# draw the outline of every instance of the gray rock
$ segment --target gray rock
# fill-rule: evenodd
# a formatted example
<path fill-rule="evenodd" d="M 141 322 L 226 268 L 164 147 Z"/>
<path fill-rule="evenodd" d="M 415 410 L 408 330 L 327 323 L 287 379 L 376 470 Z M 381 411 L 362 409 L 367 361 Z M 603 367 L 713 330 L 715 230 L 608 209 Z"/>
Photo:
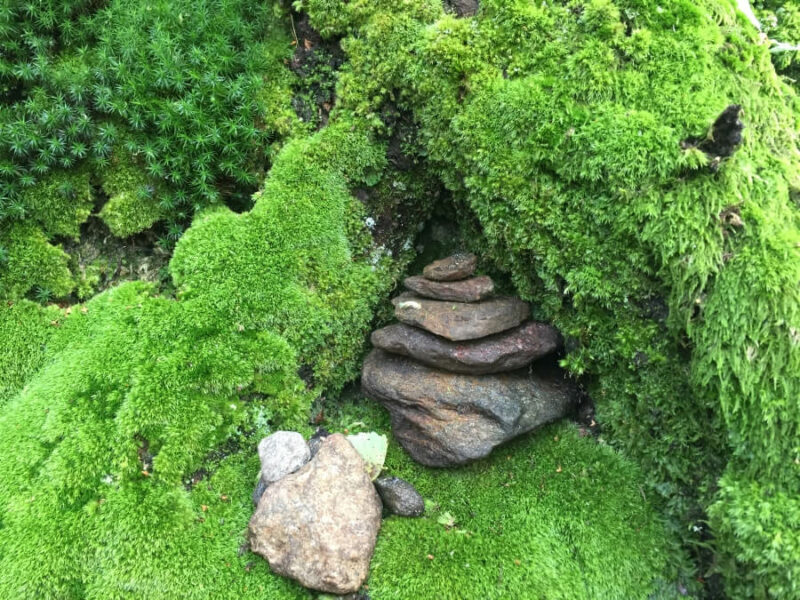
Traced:
<path fill-rule="evenodd" d="M 491 296 L 494 290 L 494 284 L 489 276 L 480 276 L 460 281 L 445 282 L 433 281 L 420 276 L 413 276 L 404 279 L 404 286 L 409 290 L 421 296 L 434 299 L 459 302 L 476 302 Z"/>
<path fill-rule="evenodd" d="M 381 477 L 374 482 L 375 486 L 383 501 L 384 507 L 393 514 L 406 517 L 419 517 L 424 513 L 425 507 L 423 498 L 417 491 L 412 484 L 398 477 Z"/>
<path fill-rule="evenodd" d="M 458 465 L 485 457 L 497 446 L 521 434 L 558 419 L 569 413 L 576 403 L 577 391 L 561 374 L 530 373 L 525 371 L 496 375 L 471 376 L 448 373 L 428 367 L 408 358 L 389 354 L 380 350 L 373 350 L 363 364 L 362 385 L 365 394 L 381 403 L 390 413 L 394 436 L 413 458 L 424 465 L 439 467 Z"/>
<path fill-rule="evenodd" d="M 543 323 L 529 322 L 515 328 L 479 340 L 453 342 L 417 328 L 402 324 L 395 324 L 372 332 L 371 343 L 376 347 L 391 353 L 408 356 L 428 365 L 452 372 L 476 375 L 511 371 L 524 367 L 535 360 L 552 352 L 560 346 L 561 339 L 557 330 Z"/>
<path fill-rule="evenodd" d="M 268 486 L 267 482 L 265 482 L 263 478 L 259 476 L 259 480 L 253 492 L 252 496 L 253 504 L 257 505 L 261 497 L 262 497 Z"/>
<path fill-rule="evenodd" d="M 248 535 L 252 551 L 266 558 L 275 573 L 295 579 L 305 587 L 335 594 L 346 594 L 356 592 L 366 578 L 381 521 L 381 501 L 367 473 L 362 459 L 345 437 L 338 433 L 325 437 L 315 457 L 298 471 L 283 478 L 270 486 L 269 493 L 263 496 L 249 524 Z"/>
<path fill-rule="evenodd" d="M 259 441 L 258 452 L 261 462 L 261 476 L 264 481 L 268 485 L 297 470 L 310 460 L 310 450 L 303 437 L 298 432 L 278 431 Z"/>
<path fill-rule="evenodd" d="M 410 293 L 404 293 L 392 300 L 395 307 L 395 315 L 401 322 L 415 326 L 454 341 L 460 341 L 478 339 L 515 327 L 527 319 L 529 312 L 528 304 L 517 298 L 507 297 L 497 298 L 474 303 L 459 303 L 425 299 Z"/>
<path fill-rule="evenodd" d="M 458 253 L 449 257 L 435 261 L 424 268 L 423 273 L 424 277 L 430 280 L 441 281 L 453 281 L 470 277 L 475 271 L 477 264 L 477 258 L 474 254 L 468 253 Z"/>

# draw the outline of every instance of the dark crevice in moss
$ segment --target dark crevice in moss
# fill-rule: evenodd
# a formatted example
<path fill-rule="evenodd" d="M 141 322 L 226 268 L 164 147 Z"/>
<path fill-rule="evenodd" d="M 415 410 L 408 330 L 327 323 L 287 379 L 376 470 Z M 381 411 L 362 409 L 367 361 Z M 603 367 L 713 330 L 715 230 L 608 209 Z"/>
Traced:
<path fill-rule="evenodd" d="M 292 32 L 295 37 L 295 48 L 293 56 L 289 62 L 289 67 L 296 76 L 292 106 L 300 120 L 311 125 L 314 129 L 318 130 L 327 125 L 330 113 L 335 105 L 335 87 L 338 71 L 345 62 L 345 56 L 340 45 L 340 38 L 325 39 L 312 27 L 307 13 L 299 13 L 292 10 L 290 14 Z"/>

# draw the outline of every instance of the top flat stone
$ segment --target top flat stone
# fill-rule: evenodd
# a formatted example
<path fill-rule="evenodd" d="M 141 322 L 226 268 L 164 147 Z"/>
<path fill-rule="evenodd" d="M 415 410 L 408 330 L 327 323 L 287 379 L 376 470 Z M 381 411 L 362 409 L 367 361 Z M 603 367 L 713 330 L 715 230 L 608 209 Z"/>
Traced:
<path fill-rule="evenodd" d="M 426 279 L 437 281 L 454 281 L 467 278 L 474 274 L 477 264 L 477 258 L 474 254 L 468 253 L 458 253 L 449 257 L 435 261 L 424 268 L 423 274 Z"/>
<path fill-rule="evenodd" d="M 391 300 L 395 307 L 395 315 L 397 319 L 406 324 L 422 328 L 432 333 L 454 341 L 478 339 L 515 327 L 527 319 L 529 314 L 529 305 L 516 297 L 501 297 L 474 303 L 449 302 L 426 299 L 407 292 Z"/>
<path fill-rule="evenodd" d="M 413 292 L 422 296 L 440 300 L 462 302 L 474 302 L 482 300 L 490 296 L 494 290 L 493 281 L 487 276 L 480 276 L 464 280 L 448 282 L 433 281 L 420 276 L 412 276 L 404 280 L 404 286 Z"/>

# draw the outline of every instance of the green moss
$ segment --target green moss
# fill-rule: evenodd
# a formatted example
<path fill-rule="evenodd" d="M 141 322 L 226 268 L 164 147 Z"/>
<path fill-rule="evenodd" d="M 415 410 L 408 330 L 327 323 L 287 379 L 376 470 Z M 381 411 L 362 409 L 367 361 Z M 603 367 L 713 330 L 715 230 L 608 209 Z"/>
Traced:
<path fill-rule="evenodd" d="M 6 250 L 6 260 L 0 264 L 0 297 L 11 300 L 15 300 L 22 297 L 35 287 L 48 291 L 52 297 L 62 297 L 68 295 L 73 288 L 74 283 L 68 267 L 68 256 L 58 247 L 51 245 L 42 231 L 35 224 L 15 223 L 0 228 L 0 245 Z"/>
<path fill-rule="evenodd" d="M 346 122 L 284 148 L 251 212 L 238 215 L 221 206 L 201 213 L 178 244 L 170 266 L 177 289 L 177 299 L 156 297 L 154 286 L 139 282 L 120 285 L 100 294 L 65 319 L 43 365 L 19 395 L 8 401 L 0 415 L 0 597 L 88 598 L 243 597 L 304 597 L 306 592 L 271 575 L 263 561 L 251 570 L 237 554 L 250 511 L 256 441 L 276 426 L 308 432 L 307 419 L 312 398 L 337 389 L 355 376 L 375 306 L 394 283 L 404 263 L 387 260 L 372 261 L 366 238 L 353 222 L 351 187 L 378 183 L 385 174 L 385 146 L 363 129 Z M 297 374 L 304 365 L 312 367 L 313 383 L 302 382 Z M 191 481 L 208 474 L 212 477 L 192 487 Z"/>
<path fill-rule="evenodd" d="M 27 380 L 40 369 L 46 357 L 48 342 L 57 331 L 64 315 L 62 311 L 54 306 L 44 307 L 29 301 L 24 300 L 0 309 L 0 330 L 2 337 L 0 344 L 0 407 L 21 390 Z"/>
<path fill-rule="evenodd" d="M 149 228 L 164 215 L 158 200 L 158 193 L 153 184 L 151 178 L 147 177 L 141 166 L 134 164 L 131 157 L 123 154 L 112 157 L 111 167 L 102 173 L 102 186 L 109 198 L 98 215 L 106 224 L 115 236 L 125 238 Z"/>
<path fill-rule="evenodd" d="M 623 599 L 646 598 L 658 591 L 666 597 L 679 597 L 676 583 L 665 584 L 667 558 L 673 542 L 643 494 L 641 474 L 635 466 L 608 447 L 597 443 L 591 436 L 582 438 L 576 426 L 567 423 L 546 428 L 495 450 L 488 459 L 457 469 L 429 469 L 414 463 L 395 441 L 391 442 L 384 472 L 410 480 L 426 500 L 427 514 L 421 519 L 390 517 L 382 524 L 368 582 L 372 598 L 506 598 Z M 329 429 L 390 431 L 387 415 L 372 402 L 350 399 L 326 411 Z"/>
<path fill-rule="evenodd" d="M 88 168 L 70 172 L 55 172 L 23 193 L 22 198 L 29 221 L 39 222 L 47 237 L 61 236 L 77 239 L 80 232 L 80 226 L 88 218 L 93 205 L 93 201 Z"/>

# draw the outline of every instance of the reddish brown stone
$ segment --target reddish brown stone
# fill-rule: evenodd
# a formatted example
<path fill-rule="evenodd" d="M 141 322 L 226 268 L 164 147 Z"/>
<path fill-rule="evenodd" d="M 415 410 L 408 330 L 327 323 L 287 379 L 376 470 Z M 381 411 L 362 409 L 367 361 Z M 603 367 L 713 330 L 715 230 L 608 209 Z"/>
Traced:
<path fill-rule="evenodd" d="M 459 303 L 426 299 L 409 293 L 404 293 L 392 300 L 395 307 L 395 315 L 401 322 L 421 328 L 454 341 L 478 339 L 515 327 L 524 321 L 529 316 L 529 305 L 518 298 L 505 297 L 492 299 L 474 303 Z"/>
<path fill-rule="evenodd" d="M 365 361 L 362 372 L 362 385 L 365 393 L 382 404 L 390 412 L 394 436 L 414 460 L 428 466 L 442 467 L 462 464 L 487 456 L 496 446 L 517 436 L 565 416 L 573 407 L 577 396 L 575 388 L 562 375 L 520 372 L 498 375 L 468 376 L 448 373 L 428 367 L 408 358 L 373 350 Z"/>
<path fill-rule="evenodd" d="M 424 277 L 431 280 L 440 281 L 453 281 L 467 278 L 474 274 L 477 264 L 477 258 L 474 254 L 466 253 L 458 253 L 449 257 L 435 261 L 424 268 L 423 273 Z"/>
<path fill-rule="evenodd" d="M 381 520 L 382 505 L 359 454 L 342 434 L 333 434 L 324 438 L 314 458 L 300 469 L 272 484 L 260 499 L 255 513 L 249 522 L 249 539 L 252 551 L 265 557 L 274 572 L 294 579 L 306 587 L 335 594 L 354 593 L 366 579 Z"/>
<path fill-rule="evenodd" d="M 434 299 L 459 302 L 474 302 L 482 300 L 490 296 L 494 290 L 494 284 L 489 276 L 481 276 L 460 281 L 444 282 L 433 281 L 420 276 L 413 276 L 405 279 L 404 284 L 406 288 L 419 295 Z"/>
<path fill-rule="evenodd" d="M 452 372 L 476 375 L 512 371 L 528 365 L 535 360 L 556 350 L 560 344 L 560 334 L 552 327 L 543 323 L 529 322 L 512 329 L 478 340 L 459 342 L 452 342 L 415 327 L 402 324 L 394 324 L 373 332 L 371 339 L 374 346 L 385 351 L 410 357 L 431 366 Z"/>

